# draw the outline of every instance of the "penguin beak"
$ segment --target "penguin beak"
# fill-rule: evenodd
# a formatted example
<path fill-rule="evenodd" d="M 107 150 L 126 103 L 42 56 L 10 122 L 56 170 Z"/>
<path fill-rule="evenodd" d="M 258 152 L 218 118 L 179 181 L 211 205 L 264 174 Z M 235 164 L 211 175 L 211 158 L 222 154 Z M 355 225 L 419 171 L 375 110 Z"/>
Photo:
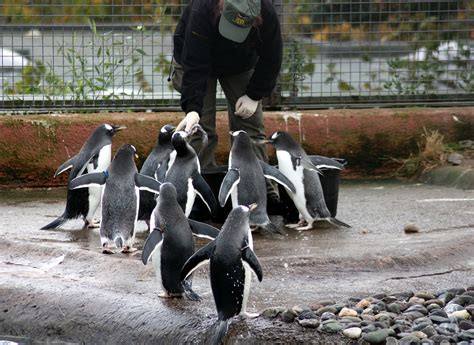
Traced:
<path fill-rule="evenodd" d="M 257 203 L 253 203 L 248 206 L 248 207 L 250 211 L 252 211 L 257 208 L 258 204 L 257 206 Z"/>
<path fill-rule="evenodd" d="M 274 142 L 274 140 L 270 139 L 263 139 L 259 141 L 261 145 L 262 144 L 273 144 Z"/>
<path fill-rule="evenodd" d="M 114 125 L 113 127 L 113 131 L 111 132 L 115 133 L 119 131 L 127 128 L 126 126 L 122 125 Z"/>
<path fill-rule="evenodd" d="M 136 152 L 134 155 L 137 160 L 139 157 L 139 156 Z"/>

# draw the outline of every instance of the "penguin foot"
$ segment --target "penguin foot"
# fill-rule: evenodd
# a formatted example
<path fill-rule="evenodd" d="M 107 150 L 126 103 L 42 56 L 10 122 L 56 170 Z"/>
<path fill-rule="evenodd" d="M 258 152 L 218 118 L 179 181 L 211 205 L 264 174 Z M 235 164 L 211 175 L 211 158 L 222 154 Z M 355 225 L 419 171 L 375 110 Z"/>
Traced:
<path fill-rule="evenodd" d="M 138 249 L 133 247 L 127 247 L 123 248 L 121 252 L 125 254 L 132 253 L 136 252 Z"/>
<path fill-rule="evenodd" d="M 259 313 L 255 313 L 243 312 L 241 315 L 247 318 L 252 319 L 260 316 L 260 314 Z"/>
<path fill-rule="evenodd" d="M 158 297 L 163 298 L 181 298 L 183 297 L 181 293 L 171 293 L 171 294 L 165 291 L 163 291 L 158 294 Z"/>
<path fill-rule="evenodd" d="M 287 227 L 291 229 L 297 229 L 299 227 L 305 226 L 307 224 L 305 220 L 304 219 L 300 219 L 298 223 L 293 224 L 289 224 L 285 225 Z"/>
<path fill-rule="evenodd" d="M 109 248 L 104 247 L 102 250 L 102 253 L 105 254 L 110 254 L 108 255 L 112 254 L 115 254 L 115 252 Z"/>
<path fill-rule="evenodd" d="M 295 229 L 299 231 L 302 231 L 309 230 L 313 229 L 313 225 L 312 223 L 308 223 L 306 226 L 296 227 Z"/>
<path fill-rule="evenodd" d="M 90 229 L 95 228 L 99 228 L 100 226 L 100 221 L 96 220 L 97 219 L 93 219 L 89 222 L 90 221 L 86 221 L 86 227 Z"/>

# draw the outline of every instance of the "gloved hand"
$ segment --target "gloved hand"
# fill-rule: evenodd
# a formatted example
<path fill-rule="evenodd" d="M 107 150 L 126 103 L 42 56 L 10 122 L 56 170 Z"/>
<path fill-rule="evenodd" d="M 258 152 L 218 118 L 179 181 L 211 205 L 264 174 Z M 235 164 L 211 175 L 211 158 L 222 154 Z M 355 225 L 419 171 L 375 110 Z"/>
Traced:
<path fill-rule="evenodd" d="M 194 125 L 199 123 L 200 118 L 198 113 L 196 111 L 192 111 L 188 113 L 187 113 L 184 119 L 180 122 L 176 128 L 176 132 L 184 129 L 184 131 L 189 132 Z"/>
<path fill-rule="evenodd" d="M 258 106 L 258 101 L 255 101 L 250 98 L 246 95 L 244 95 L 239 98 L 236 103 L 235 107 L 236 109 L 235 114 L 243 119 L 246 119 L 250 117 L 255 114 L 256 111 Z"/>

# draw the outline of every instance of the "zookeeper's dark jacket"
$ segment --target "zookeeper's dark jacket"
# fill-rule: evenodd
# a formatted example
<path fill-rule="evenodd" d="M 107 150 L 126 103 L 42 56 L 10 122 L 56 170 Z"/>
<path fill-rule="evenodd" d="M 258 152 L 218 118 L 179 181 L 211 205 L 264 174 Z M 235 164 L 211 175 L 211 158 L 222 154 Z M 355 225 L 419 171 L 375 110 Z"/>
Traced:
<path fill-rule="evenodd" d="M 181 105 L 184 112 L 196 111 L 200 116 L 203 108 L 203 100 L 206 93 L 207 80 L 210 75 L 222 76 L 239 74 L 254 69 L 254 73 L 247 87 L 247 95 L 254 100 L 259 100 L 270 94 L 274 87 L 279 73 L 282 61 L 282 40 L 278 18 L 270 0 L 261 0 L 261 24 L 252 28 L 246 40 L 240 44 L 227 39 L 220 35 L 218 28 L 220 15 L 217 9 L 217 0 L 191 0 L 183 12 L 175 30 L 173 55 L 176 62 L 182 65 L 184 73 L 181 89 Z"/>

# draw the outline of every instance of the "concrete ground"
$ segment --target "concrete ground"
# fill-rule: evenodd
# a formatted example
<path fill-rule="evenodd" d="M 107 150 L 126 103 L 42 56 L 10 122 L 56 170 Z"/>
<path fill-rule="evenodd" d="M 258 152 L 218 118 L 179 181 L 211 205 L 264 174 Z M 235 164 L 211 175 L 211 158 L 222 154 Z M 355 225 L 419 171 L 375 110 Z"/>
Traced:
<path fill-rule="evenodd" d="M 56 232 L 37 230 L 62 212 L 65 202 L 65 189 L 19 190 L 0 191 L 0 211 L 2 215 L 0 253 L 0 334 L 27 337 L 40 341 L 55 341 L 97 343 L 164 342 L 203 342 L 209 339 L 208 330 L 217 318 L 206 269 L 200 270 L 194 278 L 194 290 L 204 298 L 200 303 L 183 300 L 164 300 L 157 297 L 158 287 L 151 267 L 143 266 L 138 255 L 101 255 L 98 230 L 81 230 L 82 221 L 72 221 Z M 255 251 L 262 264 L 264 276 L 262 284 L 253 280 L 248 309 L 253 312 L 274 306 L 315 306 L 322 300 L 342 301 L 352 296 L 362 297 L 382 292 L 391 293 L 406 291 L 436 291 L 441 289 L 474 285 L 473 229 L 474 191 L 422 184 L 391 181 L 342 182 L 339 194 L 338 219 L 350 224 L 352 228 L 332 228 L 320 223 L 315 230 L 303 232 L 289 231 L 285 240 L 271 240 L 255 235 Z M 304 342 L 329 343 L 346 341 L 338 335 L 326 335 L 314 330 L 304 329 L 295 323 L 289 324 L 260 317 L 253 320 L 234 319 L 229 332 L 230 342 L 243 343 Z M 142 223 L 137 236 L 137 245 L 140 249 L 147 234 Z M 406 234 L 403 229 L 409 224 L 418 229 L 418 233 Z M 273 220 L 279 224 L 282 220 L 277 217 Z"/>

